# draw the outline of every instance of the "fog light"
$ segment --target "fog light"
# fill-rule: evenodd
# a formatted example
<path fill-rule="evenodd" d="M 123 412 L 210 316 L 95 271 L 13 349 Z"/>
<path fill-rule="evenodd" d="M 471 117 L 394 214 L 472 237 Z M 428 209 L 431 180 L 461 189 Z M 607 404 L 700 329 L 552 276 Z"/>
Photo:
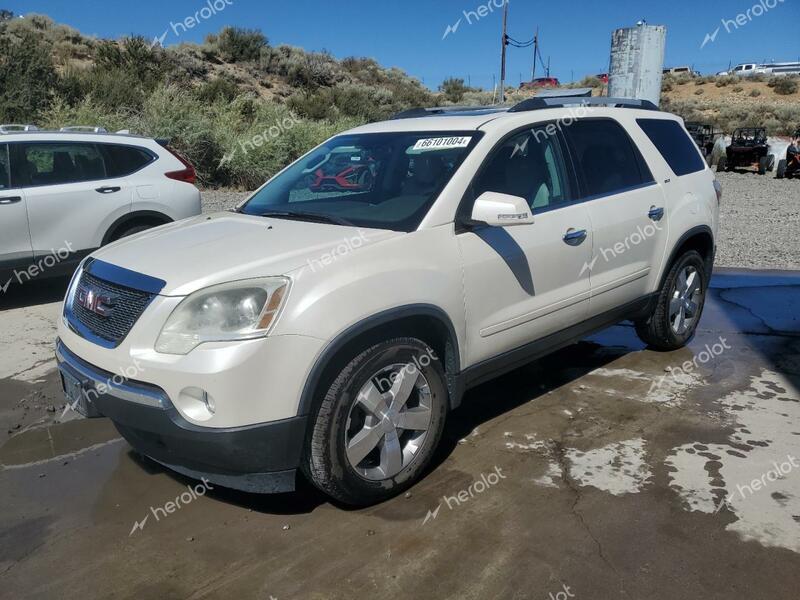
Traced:
<path fill-rule="evenodd" d="M 187 387 L 181 391 L 177 400 L 176 404 L 180 411 L 190 418 L 197 421 L 206 421 L 214 415 L 216 408 L 216 404 L 214 398 L 206 391 L 197 387 Z"/>
<path fill-rule="evenodd" d="M 216 409 L 215 404 L 213 397 L 208 394 L 204 389 L 202 393 L 202 398 L 208 411 L 214 415 Z"/>

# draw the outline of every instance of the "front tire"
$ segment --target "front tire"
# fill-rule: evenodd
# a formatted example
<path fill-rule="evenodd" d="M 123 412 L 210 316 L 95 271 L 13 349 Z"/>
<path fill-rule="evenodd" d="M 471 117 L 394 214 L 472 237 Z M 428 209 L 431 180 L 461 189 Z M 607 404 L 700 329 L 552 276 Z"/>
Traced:
<path fill-rule="evenodd" d="M 313 419 L 313 427 L 302 466 L 304 472 L 311 482 L 326 494 L 345 504 L 361 506 L 377 503 L 400 493 L 412 485 L 422 474 L 430 463 L 443 431 L 448 403 L 448 395 L 444 370 L 438 357 L 426 344 L 416 338 L 397 338 L 373 345 L 356 356 L 342 369 L 331 385 Z"/>
<path fill-rule="evenodd" d="M 636 323 L 636 332 L 640 339 L 654 349 L 663 350 L 675 350 L 685 346 L 695 332 L 703 310 L 708 282 L 705 263 L 697 251 L 690 250 L 679 257 L 672 266 L 658 295 L 656 305 L 652 313 L 647 319 Z"/>
<path fill-rule="evenodd" d="M 717 165 L 717 172 L 723 172 L 727 171 L 727 158 L 723 156 L 719 158 Z"/>
<path fill-rule="evenodd" d="M 787 165 L 787 161 L 784 159 L 779 161 L 777 168 L 776 177 L 778 179 L 784 179 L 786 175 Z"/>

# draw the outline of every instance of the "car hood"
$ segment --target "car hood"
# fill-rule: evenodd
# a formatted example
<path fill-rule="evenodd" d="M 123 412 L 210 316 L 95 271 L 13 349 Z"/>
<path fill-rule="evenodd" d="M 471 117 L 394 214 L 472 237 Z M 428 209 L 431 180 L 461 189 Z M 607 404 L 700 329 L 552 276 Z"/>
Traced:
<path fill-rule="evenodd" d="M 399 232 L 253 216 L 226 212 L 194 217 L 146 231 L 118 241 L 93 253 L 93 258 L 166 281 L 160 294 L 170 296 L 183 296 L 210 285 L 247 278 L 286 274 L 303 266 L 327 264 L 337 254 L 354 252 L 366 245 L 403 235 Z"/>

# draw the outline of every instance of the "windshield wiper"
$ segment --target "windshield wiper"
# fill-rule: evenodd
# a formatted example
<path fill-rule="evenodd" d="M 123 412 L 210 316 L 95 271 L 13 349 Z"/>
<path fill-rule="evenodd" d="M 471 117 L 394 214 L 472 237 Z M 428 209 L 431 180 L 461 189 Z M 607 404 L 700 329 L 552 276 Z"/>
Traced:
<path fill-rule="evenodd" d="M 341 217 L 318 213 L 306 212 L 280 211 L 266 211 L 258 216 L 267 217 L 272 217 L 306 221 L 350 226 L 354 225 L 348 220 Z"/>

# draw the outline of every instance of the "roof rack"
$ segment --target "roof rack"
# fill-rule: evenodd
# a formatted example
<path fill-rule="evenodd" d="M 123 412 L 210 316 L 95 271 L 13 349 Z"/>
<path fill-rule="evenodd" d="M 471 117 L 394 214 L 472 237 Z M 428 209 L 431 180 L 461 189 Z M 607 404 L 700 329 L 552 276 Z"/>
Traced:
<path fill-rule="evenodd" d="M 35 125 L 29 124 L 2 124 L 0 127 L 0 133 L 24 132 L 31 131 L 37 131 L 38 129 Z"/>
<path fill-rule="evenodd" d="M 69 126 L 61 127 L 59 131 L 62 132 L 78 132 L 101 133 L 107 133 L 107 130 L 105 128 L 98 126 L 84 126 L 79 125 L 75 126 Z"/>
<path fill-rule="evenodd" d="M 598 97 L 587 98 L 583 97 L 534 97 L 521 102 L 509 109 L 511 113 L 562 107 L 573 105 L 588 106 L 602 106 L 622 108 L 635 108 L 643 110 L 658 111 L 658 107 L 652 102 L 647 100 L 620 98 Z"/>
<path fill-rule="evenodd" d="M 419 107 L 403 111 L 392 116 L 391 120 L 435 116 L 476 116 L 505 111 L 507 107 L 494 105 L 492 106 L 454 106 L 423 108 Z"/>

